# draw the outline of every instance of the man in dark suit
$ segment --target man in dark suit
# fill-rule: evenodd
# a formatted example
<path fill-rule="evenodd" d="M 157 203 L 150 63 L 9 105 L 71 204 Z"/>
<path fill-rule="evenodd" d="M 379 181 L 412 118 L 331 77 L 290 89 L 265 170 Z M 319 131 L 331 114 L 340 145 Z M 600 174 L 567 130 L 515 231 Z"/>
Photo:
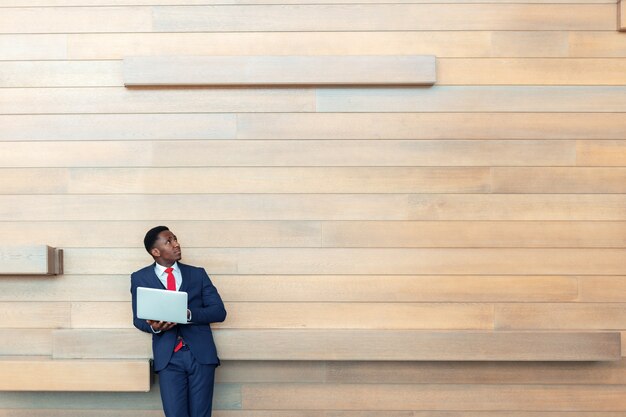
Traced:
<path fill-rule="evenodd" d="M 178 262 L 182 256 L 181 248 L 175 235 L 165 226 L 158 226 L 148 231 L 144 239 L 144 246 L 155 262 L 131 274 L 131 289 L 134 326 L 143 331 L 152 334 L 152 343 L 154 362 L 154 370 L 158 373 L 164 412 L 167 417 L 211 417 L 215 368 L 220 364 L 209 323 L 225 321 L 226 312 L 220 296 L 203 268 L 186 265 Z M 137 291 L 137 287 L 144 287 L 188 292 L 187 324 L 183 324 L 137 319 Z"/>

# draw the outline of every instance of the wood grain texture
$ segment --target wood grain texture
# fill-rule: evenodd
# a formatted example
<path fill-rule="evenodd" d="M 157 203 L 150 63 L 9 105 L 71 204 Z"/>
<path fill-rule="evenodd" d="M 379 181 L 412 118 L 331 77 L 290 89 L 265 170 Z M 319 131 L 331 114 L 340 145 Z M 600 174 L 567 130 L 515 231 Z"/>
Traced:
<path fill-rule="evenodd" d="M 63 34 L 53 35 L 44 34 L 38 35 L 10 35 L 4 34 L 0 36 L 0 60 L 27 60 L 50 59 L 67 59 L 67 35 Z"/>
<path fill-rule="evenodd" d="M 626 321 L 626 310 L 622 303 L 608 303 L 532 303 L 510 304 L 499 304 L 495 306 L 496 324 L 496 329 L 508 330 L 513 329 L 559 329 L 563 330 L 580 329 L 596 329 L 601 330 L 614 329 L 619 330 L 624 329 Z"/>
<path fill-rule="evenodd" d="M 568 43 L 570 46 L 570 56 L 593 57 L 624 57 L 626 52 L 626 41 L 621 33 L 614 31 L 604 32 L 568 32 Z"/>
<path fill-rule="evenodd" d="M 61 142 L 0 142 L 0 164 L 5 167 L 276 167 L 291 167 L 298 182 L 298 167 L 361 167 L 384 166 L 390 167 L 437 166 L 451 167 L 458 166 L 570 166 L 576 163 L 576 141 L 557 140 L 533 141 L 460 140 L 438 141 L 417 140 L 413 141 L 304 140 L 300 141 L 270 140 L 232 141 L 218 140 L 190 141 L 178 140 L 174 141 L 101 141 L 85 142 L 81 141 Z M 358 182 L 363 183 L 362 176 L 384 177 L 384 174 L 362 172 L 353 174 L 352 183 Z M 191 171 L 187 177 L 214 177 L 216 171 L 197 171 L 195 176 Z M 439 171 L 431 171 L 430 177 L 436 177 Z M 308 182 L 312 182 L 321 175 L 317 174 Z M 150 171 L 144 171 L 146 176 L 150 177 Z M 82 177 L 78 171 L 74 177 Z M 487 171 L 477 172 L 484 176 Z M 304 172 L 299 176 L 306 177 Z"/>
<path fill-rule="evenodd" d="M 390 417 L 623 417 L 622 412 L 575 412 L 567 411 L 563 412 L 501 411 L 420 411 L 382 410 L 385 416 Z M 163 417 L 163 412 L 159 410 L 91 410 L 51 409 L 5 409 L 0 411 L 0 417 Z M 213 416 L 218 417 L 326 417 L 330 416 L 335 417 L 376 417 L 382 411 L 351 411 L 347 410 L 330 412 L 326 410 L 213 410 Z"/>
<path fill-rule="evenodd" d="M 482 112 L 626 112 L 626 87 L 586 86 L 565 87 L 561 86 L 435 86 L 431 88 L 382 89 L 344 89 L 338 88 L 317 90 L 317 112 L 447 112 L 456 111 L 467 112 L 471 111 Z"/>
<path fill-rule="evenodd" d="M 0 301 L 11 302 L 19 301 L 24 302 L 36 301 L 41 302 L 96 301 L 128 301 L 130 294 L 129 272 L 118 275 L 62 275 L 51 279 L 47 277 L 2 277 L 0 281 L 3 285 L 3 290 L 0 294 Z"/>
<path fill-rule="evenodd" d="M 0 275 L 55 275 L 61 273 L 63 269 L 63 260 L 62 251 L 46 245 L 34 245 L 11 245 L 5 246 L 0 249 Z"/>
<path fill-rule="evenodd" d="M 45 355 L 50 356 L 52 353 L 52 329 L 29 329 L 19 328 L 17 329 L 5 328 L 0 330 L 0 337 L 6 342 L 0 345 L 0 357 L 9 355 Z"/>
<path fill-rule="evenodd" d="M 122 68 L 122 63 L 117 61 L 0 61 L 0 87 L 68 87 L 91 86 L 118 86 L 123 85 Z"/>
<path fill-rule="evenodd" d="M 0 141 L 7 141 L 104 141 L 165 140 L 184 139 L 189 140 L 212 139 L 230 139 L 235 137 L 237 120 L 235 114 L 192 114 L 160 114 L 82 114 L 60 115 L 18 115 L 0 116 Z M 604 139 L 611 137 L 606 135 Z"/>
<path fill-rule="evenodd" d="M 267 167 L 247 168 L 231 167 L 209 168 L 160 168 L 20 168 L 14 169 L 0 168 L 0 173 L 6 181 L 0 184 L 0 194 L 50 194 L 62 192 L 69 194 L 159 194 L 166 193 L 189 194 L 240 193 L 453 193 L 478 193 L 490 191 L 491 173 L 488 167 L 350 167 Z"/>
<path fill-rule="evenodd" d="M 618 30 L 621 31 L 626 31 L 626 8 L 624 5 L 624 0 L 620 0 L 618 3 Z"/>
<path fill-rule="evenodd" d="M 508 139 L 626 139 L 626 123 L 620 113 L 500 113 L 494 113 L 243 113 L 237 115 L 237 139 L 360 139 L 386 140 L 391 139 L 429 139 L 433 140 L 470 139 L 486 140 L 491 139 L 503 140 Z M 19 128 L 27 128 L 26 120 Z M 10 135 L 20 134 L 11 129 Z M 0 133 L 5 128 L 0 126 Z"/>
<path fill-rule="evenodd" d="M 31 360 L 33 359 L 17 358 L 1 358 L 0 365 L 4 377 L 0 382 L 0 390 L 5 391 L 87 391 L 94 392 L 107 391 L 124 392 L 144 392 L 150 390 L 150 364 L 148 360 L 110 360 L 106 361 L 88 360 Z"/>
<path fill-rule="evenodd" d="M 301 409 L 370 410 L 428 410 L 485 411 L 489 410 L 562 411 L 611 411 L 623 409 L 626 389 L 622 386 L 552 385 L 482 385 L 478 386 L 459 384 L 442 385 L 438 384 L 388 384 L 382 385 L 368 384 L 247 384 L 242 387 L 242 404 L 244 408 L 259 409 Z"/>
<path fill-rule="evenodd" d="M 241 31 L 365 31 L 390 30 L 614 30 L 615 5 L 590 5 L 474 4 L 378 4 L 374 5 L 304 5 L 298 6 L 282 5 L 236 6 L 225 7 L 211 6 L 186 7 L 182 6 L 157 6 L 153 8 L 153 30 L 158 32 Z"/>
<path fill-rule="evenodd" d="M 132 195 L 0 195 L 0 221 L 122 221 L 133 220 L 151 222 L 163 222 L 199 220 L 438 220 L 493 220 L 626 221 L 626 196 L 618 194 L 440 194 L 306 194 L 270 194 L 145 195 L 141 196 Z M 172 211 L 165 215 L 159 208 L 170 204 L 185 207 L 184 211 Z"/>
<path fill-rule="evenodd" d="M 188 86 L 199 85 L 222 86 L 252 86 L 256 85 L 277 86 L 302 85 L 328 86 L 337 85 L 431 85 L 436 82 L 435 56 L 384 55 L 340 56 L 277 56 L 265 55 L 263 56 L 211 56 L 125 57 L 123 61 L 124 85 L 129 87 L 136 86 Z"/>
<path fill-rule="evenodd" d="M 626 267 L 622 261 L 626 249 L 610 249 L 504 248 L 430 248 L 426 249 L 392 248 L 284 248 L 198 249 L 192 248 L 184 250 L 185 261 L 193 265 L 203 265 L 214 274 L 329 274 L 333 275 L 352 274 L 390 274 L 497 275 L 626 275 Z M 66 274 L 123 274 L 136 269 L 140 265 L 148 263 L 149 256 L 143 249 L 66 249 Z"/>
<path fill-rule="evenodd" d="M 0 98 L 0 114 L 56 114 L 79 113 L 86 114 L 119 113 L 172 113 L 209 112 L 213 113 L 263 111 L 291 112 L 296 111 L 313 111 L 315 106 L 314 90 L 298 89 L 136 89 L 126 89 L 122 87 L 102 87 L 98 88 L 19 88 L 7 89 Z"/>
<path fill-rule="evenodd" d="M 230 360 L 252 359 L 261 360 L 320 360 L 390 360 L 447 361 L 451 360 L 470 361 L 478 360 L 501 361 L 515 360 L 520 361 L 549 361 L 610 360 L 620 360 L 620 335 L 616 332 L 595 333 L 499 332 L 448 332 L 333 330 L 292 330 L 288 331 L 268 330 L 220 330 L 215 332 L 216 342 L 222 358 Z M 250 352 L 249 346 L 255 346 L 254 351 Z M 302 405 L 296 409 L 307 408 Z"/>
<path fill-rule="evenodd" d="M 52 358 L 57 359 L 131 359 L 152 358 L 151 336 L 136 329 L 121 329 L 71 330 L 54 330 L 53 335 L 53 341 Z M 112 341 L 123 341 L 123 343 L 112 343 Z"/>
<path fill-rule="evenodd" d="M 602 166 L 626 166 L 626 140 L 615 141 L 597 141 L 597 143 L 592 141 L 581 141 L 577 142 L 577 165 Z"/>
<path fill-rule="evenodd" d="M 479 330 L 493 329 L 493 306 L 488 304 L 417 303 L 245 303 L 225 303 L 229 315 L 224 323 L 214 323 L 211 327 L 223 329 L 293 329 L 303 328 L 314 329 L 320 328 L 327 329 L 459 329 Z M 72 329 L 104 329 L 133 328 L 130 302 L 72 302 Z"/>
<path fill-rule="evenodd" d="M 622 85 L 626 84 L 626 59 L 614 58 L 607 59 L 573 58 L 547 58 L 543 59 L 535 58 L 503 58 L 499 59 L 479 58 L 458 59 L 454 58 L 438 58 L 437 63 L 437 85 Z"/>
<path fill-rule="evenodd" d="M 522 167 L 518 168 L 500 167 L 493 167 L 492 171 L 492 192 L 499 193 L 548 193 L 552 194 L 561 193 L 626 193 L 626 168 L 613 167 L 609 168 L 585 168 L 581 167 L 571 168 L 542 168 Z M 578 149 L 587 149 L 594 147 L 579 143 Z M 579 161 L 577 164 L 581 165 L 585 162 Z"/>
<path fill-rule="evenodd" d="M 311 0 L 285 0 L 281 1 L 273 0 L 23 0 L 5 0 L 0 7 L 23 7 L 27 6 L 31 7 L 44 6 L 117 6 L 140 5 L 180 5 L 184 6 L 193 5 L 205 5 L 248 4 L 252 5 L 257 4 L 307 4 Z M 583 3 L 587 4 L 594 3 L 611 3 L 611 0 L 527 0 L 526 3 Z M 439 3 L 483 3 L 485 0 L 444 0 Z M 342 3 L 356 3 L 360 4 L 377 3 L 380 0 L 343 0 Z M 430 3 L 430 0 L 396 0 L 395 3 Z M 335 4 L 336 0 L 316 0 L 316 4 Z M 490 3 L 515 3 L 518 1 L 510 0 L 491 0 Z"/>
<path fill-rule="evenodd" d="M 566 247 L 626 247 L 626 222 L 529 222 L 525 221 L 505 222 L 460 221 L 444 222 L 356 222 L 322 222 L 322 247 L 329 247 L 475 247 L 543 247 L 547 248 Z"/>
<path fill-rule="evenodd" d="M 66 302 L 9 302 L 0 302 L 0 316 L 4 317 L 0 324 L 0 328 L 21 329 L 39 329 L 70 328 L 70 303 Z"/>
<path fill-rule="evenodd" d="M 611 302 L 626 302 L 626 281 L 623 277 L 615 276 L 599 276 L 597 277 L 579 277 L 580 300 L 586 302 L 602 302 L 606 303 Z"/>

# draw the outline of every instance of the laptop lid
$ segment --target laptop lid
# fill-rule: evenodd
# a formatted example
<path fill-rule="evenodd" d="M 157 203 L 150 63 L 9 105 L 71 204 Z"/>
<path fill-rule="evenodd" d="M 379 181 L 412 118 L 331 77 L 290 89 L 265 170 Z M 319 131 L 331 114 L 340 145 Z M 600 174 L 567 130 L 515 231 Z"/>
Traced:
<path fill-rule="evenodd" d="M 187 324 L 187 304 L 188 296 L 186 292 L 164 290 L 142 287 L 137 287 L 137 317 L 141 319 L 149 320 L 173 322 L 183 324 Z"/>

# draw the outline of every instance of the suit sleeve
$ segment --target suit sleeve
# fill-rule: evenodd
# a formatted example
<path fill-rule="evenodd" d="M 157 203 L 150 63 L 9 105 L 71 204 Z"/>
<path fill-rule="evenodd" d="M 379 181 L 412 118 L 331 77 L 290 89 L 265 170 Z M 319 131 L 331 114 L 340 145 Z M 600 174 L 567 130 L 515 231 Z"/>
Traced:
<path fill-rule="evenodd" d="M 134 326 L 138 329 L 145 332 L 152 334 L 160 334 L 153 332 L 151 327 L 145 320 L 137 318 L 137 287 L 139 286 L 137 282 L 137 278 L 135 274 L 131 274 L 131 290 L 132 300 L 133 322 Z"/>
<path fill-rule="evenodd" d="M 200 273 L 202 281 L 202 296 L 203 306 L 198 308 L 190 308 L 193 323 L 200 324 L 208 324 L 216 322 L 223 322 L 226 317 L 226 311 L 222 300 L 217 290 L 213 285 L 209 277 L 204 269 L 200 267 Z"/>

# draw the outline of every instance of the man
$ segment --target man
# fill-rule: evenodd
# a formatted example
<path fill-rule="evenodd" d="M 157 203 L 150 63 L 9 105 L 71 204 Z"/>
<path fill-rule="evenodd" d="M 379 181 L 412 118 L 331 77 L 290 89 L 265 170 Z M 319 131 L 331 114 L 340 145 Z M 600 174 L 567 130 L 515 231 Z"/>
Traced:
<path fill-rule="evenodd" d="M 144 239 L 144 246 L 155 262 L 131 274 L 131 289 L 134 326 L 143 331 L 152 334 L 152 343 L 154 362 L 154 370 L 158 373 L 163 406 L 166 417 L 211 417 L 215 368 L 220 364 L 209 323 L 225 321 L 226 312 L 221 298 L 204 269 L 179 263 L 182 257 L 181 248 L 176 236 L 165 226 L 158 226 L 148 231 Z M 187 324 L 183 324 L 137 319 L 137 290 L 138 286 L 187 292 L 188 296 Z"/>

